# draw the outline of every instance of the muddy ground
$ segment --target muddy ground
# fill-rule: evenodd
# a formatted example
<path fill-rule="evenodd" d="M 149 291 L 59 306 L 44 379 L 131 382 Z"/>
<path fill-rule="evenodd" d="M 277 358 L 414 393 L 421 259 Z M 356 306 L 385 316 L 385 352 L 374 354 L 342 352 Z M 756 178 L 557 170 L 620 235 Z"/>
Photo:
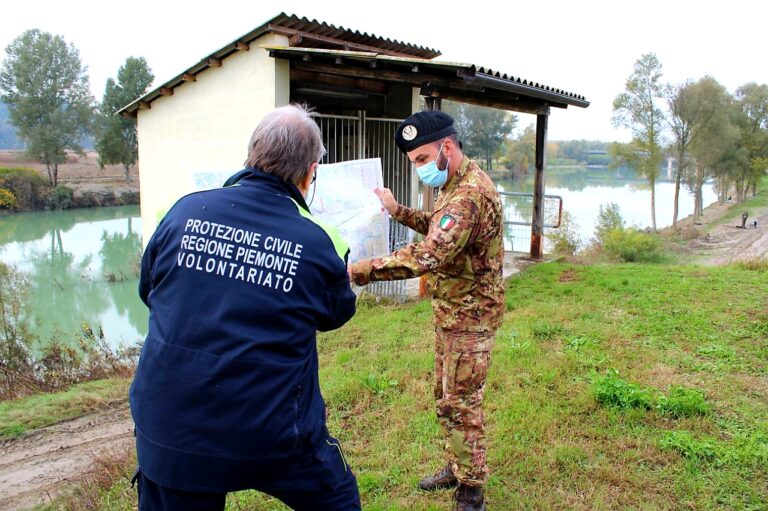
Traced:
<path fill-rule="evenodd" d="M 133 424 L 126 401 L 112 404 L 101 412 L 36 430 L 18 439 L 0 441 L 0 511 L 9 511 L 29 508 L 39 504 L 47 503 L 70 484 L 75 484 L 91 469 L 95 457 L 111 452 L 124 452 L 133 446 Z"/>

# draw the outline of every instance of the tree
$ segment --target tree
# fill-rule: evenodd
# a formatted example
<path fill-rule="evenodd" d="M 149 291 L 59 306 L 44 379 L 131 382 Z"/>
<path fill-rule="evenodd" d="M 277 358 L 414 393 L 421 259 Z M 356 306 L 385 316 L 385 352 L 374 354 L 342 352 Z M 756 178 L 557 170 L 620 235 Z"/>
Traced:
<path fill-rule="evenodd" d="M 8 107 L 11 123 L 18 128 L 18 135 L 26 144 L 28 155 L 43 162 L 46 166 L 51 186 L 58 186 L 58 166 L 66 160 L 66 149 L 82 154 L 80 140 L 89 130 L 93 112 L 93 99 L 90 93 L 86 69 L 81 63 L 78 50 L 72 45 L 68 45 L 61 36 L 56 36 L 34 29 L 25 32 L 13 41 L 6 49 L 7 56 L 0 70 L 0 96 Z"/>
<path fill-rule="evenodd" d="M 505 158 L 510 168 L 518 170 L 526 175 L 535 162 L 536 136 L 535 125 L 532 124 L 524 128 L 516 138 L 508 140 Z"/>
<path fill-rule="evenodd" d="M 689 81 L 676 86 L 669 86 L 667 90 L 668 122 L 672 135 L 670 150 L 677 163 L 675 174 L 675 188 L 673 218 L 673 226 L 676 226 L 679 208 L 679 195 L 681 183 L 687 176 L 687 172 L 692 163 L 688 154 L 691 146 L 717 117 L 717 113 L 723 106 L 716 101 L 710 101 L 708 97 L 719 85 L 712 77 L 706 76 L 694 83 Z"/>
<path fill-rule="evenodd" d="M 747 195 L 751 185 L 753 195 L 757 193 L 757 183 L 759 179 L 768 169 L 768 85 L 760 85 L 752 82 L 739 87 L 736 92 L 736 97 L 740 111 L 738 123 L 741 131 L 741 142 L 747 153 L 748 162 L 740 176 L 741 183 L 737 182 L 737 192 L 739 200 L 743 200 Z"/>
<path fill-rule="evenodd" d="M 493 160 L 497 157 L 503 142 L 512 133 L 518 118 L 507 111 L 461 103 L 445 101 L 444 106 L 445 111 L 454 118 L 456 128 L 463 145 L 463 151 L 470 156 L 484 160 L 486 164 L 486 170 L 491 170 Z"/>
<path fill-rule="evenodd" d="M 626 82 L 625 90 L 613 100 L 613 126 L 629 128 L 632 133 L 631 147 L 637 157 L 629 160 L 639 173 L 647 177 L 651 186 L 651 227 L 656 230 L 655 205 L 655 182 L 659 172 L 659 166 L 663 158 L 661 143 L 661 138 L 664 116 L 657 103 L 663 96 L 664 89 L 660 81 L 662 75 L 660 63 L 654 53 L 644 55 L 635 63 L 634 70 Z"/>
<path fill-rule="evenodd" d="M 725 88 L 711 77 L 705 77 L 695 84 L 694 96 L 700 110 L 709 121 L 700 126 L 699 132 L 690 145 L 690 151 L 695 161 L 695 167 L 691 176 L 694 195 L 694 221 L 698 220 L 703 212 L 703 197 L 702 190 L 705 179 L 715 177 L 718 181 L 721 202 L 726 197 L 731 175 L 741 155 L 738 145 L 739 131 L 734 122 L 735 111 L 733 101 Z"/>
<path fill-rule="evenodd" d="M 135 119 L 122 117 L 117 114 L 120 109 L 144 94 L 154 80 L 154 76 L 143 57 L 127 57 L 125 64 L 119 68 L 117 84 L 112 78 L 107 80 L 105 91 L 98 118 L 96 134 L 96 148 L 99 154 L 99 161 L 102 168 L 106 165 L 117 164 L 123 165 L 126 180 L 130 179 L 129 174 L 130 167 L 136 163 L 138 156 L 137 144 L 136 123 Z"/>

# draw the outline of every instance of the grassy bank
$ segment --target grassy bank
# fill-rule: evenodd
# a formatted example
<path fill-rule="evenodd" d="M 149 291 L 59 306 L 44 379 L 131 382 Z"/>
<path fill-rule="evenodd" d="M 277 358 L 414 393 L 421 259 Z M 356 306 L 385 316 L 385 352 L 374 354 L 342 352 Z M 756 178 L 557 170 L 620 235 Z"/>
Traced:
<path fill-rule="evenodd" d="M 0 440 L 20 436 L 30 430 L 47 426 L 65 420 L 81 416 L 100 409 L 110 402 L 125 401 L 130 380 L 126 378 L 113 378 L 82 383 L 74 386 L 63 392 L 39 394 L 12 401 L 0 401 Z"/>
<path fill-rule="evenodd" d="M 536 265 L 508 282 L 506 320 L 497 338 L 487 390 L 487 411 L 490 475 L 488 502 L 495 509 L 768 509 L 768 273 L 735 267 L 707 268 L 652 265 L 575 266 L 561 263 Z M 362 304 L 358 314 L 345 328 L 320 337 L 322 385 L 329 409 L 330 428 L 340 439 L 357 475 L 365 510 L 407 510 L 448 509 L 450 493 L 425 494 L 414 489 L 420 477 L 442 466 L 440 431 L 433 412 L 431 311 L 428 302 L 403 305 Z M 136 497 L 121 478 L 104 492 L 98 510 L 129 510 Z M 278 503 L 250 491 L 229 496 L 228 510 L 284 510 Z"/>

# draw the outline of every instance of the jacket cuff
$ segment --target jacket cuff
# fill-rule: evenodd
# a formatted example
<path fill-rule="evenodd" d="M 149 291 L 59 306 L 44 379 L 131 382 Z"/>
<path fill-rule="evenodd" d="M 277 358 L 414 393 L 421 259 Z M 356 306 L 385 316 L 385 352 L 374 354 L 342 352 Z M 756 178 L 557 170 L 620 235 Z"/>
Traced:
<path fill-rule="evenodd" d="M 367 285 L 370 281 L 370 276 L 373 269 L 371 259 L 354 263 L 349 267 L 353 282 L 357 285 Z"/>

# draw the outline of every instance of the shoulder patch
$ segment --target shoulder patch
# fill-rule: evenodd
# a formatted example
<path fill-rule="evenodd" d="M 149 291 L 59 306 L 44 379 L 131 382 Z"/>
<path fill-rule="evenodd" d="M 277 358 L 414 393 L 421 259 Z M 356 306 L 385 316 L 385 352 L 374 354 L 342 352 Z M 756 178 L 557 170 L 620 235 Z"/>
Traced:
<path fill-rule="evenodd" d="M 451 216 L 447 214 L 446 214 L 444 215 L 443 215 L 439 222 L 441 229 L 446 230 L 450 229 L 451 228 L 456 224 L 456 220 Z"/>

